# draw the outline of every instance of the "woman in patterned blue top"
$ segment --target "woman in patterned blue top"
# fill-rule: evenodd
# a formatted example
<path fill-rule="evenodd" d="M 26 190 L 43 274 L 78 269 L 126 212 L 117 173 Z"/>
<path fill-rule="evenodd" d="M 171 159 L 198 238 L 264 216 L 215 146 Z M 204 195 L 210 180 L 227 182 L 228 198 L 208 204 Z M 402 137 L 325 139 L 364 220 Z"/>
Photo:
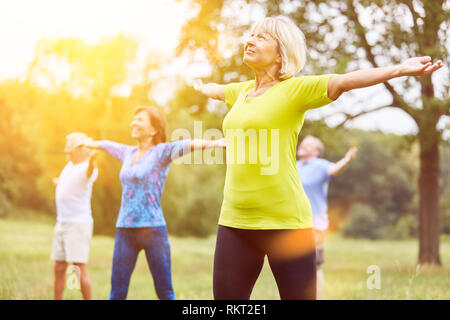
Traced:
<path fill-rule="evenodd" d="M 166 142 L 166 123 L 163 113 L 154 107 L 138 107 L 131 125 L 131 136 L 138 141 L 138 146 L 130 146 L 108 141 L 89 141 L 84 144 L 89 147 L 101 149 L 123 163 L 120 173 L 120 180 L 122 184 L 122 194 L 120 210 L 117 221 L 111 282 L 111 290 L 110 299 L 126 299 L 130 278 L 135 266 L 139 251 L 144 248 L 150 270 L 152 274 L 157 294 L 160 299 L 175 299 L 175 295 L 172 287 L 170 249 L 166 225 L 161 206 L 161 198 L 171 161 L 188 153 L 195 149 L 225 147 L 225 139 L 211 141 L 205 140 L 183 140 L 171 142 Z"/>

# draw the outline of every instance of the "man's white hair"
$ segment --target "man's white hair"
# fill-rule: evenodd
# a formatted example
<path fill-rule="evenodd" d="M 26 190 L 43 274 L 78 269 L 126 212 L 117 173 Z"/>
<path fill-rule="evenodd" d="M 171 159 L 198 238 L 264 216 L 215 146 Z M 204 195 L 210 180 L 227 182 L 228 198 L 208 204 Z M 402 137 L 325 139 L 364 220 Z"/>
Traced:
<path fill-rule="evenodd" d="M 261 30 L 268 33 L 277 40 L 279 46 L 282 63 L 280 71 L 280 79 L 288 79 L 298 74 L 304 67 L 306 60 L 306 44 L 304 34 L 296 24 L 288 17 L 280 15 L 281 16 L 268 17 L 258 22 L 253 26 L 252 31 Z"/>
<path fill-rule="evenodd" d="M 322 155 L 324 151 L 324 145 L 319 138 L 316 137 L 311 135 L 309 135 L 305 137 L 304 140 L 308 139 L 314 143 L 316 147 L 320 154 L 318 155 Z"/>

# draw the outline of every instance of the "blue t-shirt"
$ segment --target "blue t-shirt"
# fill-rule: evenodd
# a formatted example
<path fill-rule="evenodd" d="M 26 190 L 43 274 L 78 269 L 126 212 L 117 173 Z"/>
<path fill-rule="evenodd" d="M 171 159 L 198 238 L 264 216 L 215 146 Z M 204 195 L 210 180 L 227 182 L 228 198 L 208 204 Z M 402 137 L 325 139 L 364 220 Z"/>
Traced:
<path fill-rule="evenodd" d="M 297 160 L 297 167 L 304 190 L 310 202 L 312 210 L 314 228 L 321 230 L 326 230 L 328 227 L 328 216 L 327 212 L 328 208 L 327 199 L 329 181 L 331 177 L 328 172 L 329 169 L 334 163 L 321 158 L 312 158 L 303 163 L 299 160 Z"/>
<path fill-rule="evenodd" d="M 171 161 L 185 154 L 190 152 L 190 140 L 183 140 L 165 143 L 161 143 L 152 147 L 136 164 L 132 164 L 133 158 L 138 150 L 138 146 L 130 146 L 104 140 L 99 142 L 99 148 L 105 151 L 115 158 L 123 162 L 119 177 L 122 185 L 122 193 L 120 210 L 118 216 L 116 226 L 118 228 L 131 228 L 164 226 L 166 225 L 161 206 L 161 198 Z"/>

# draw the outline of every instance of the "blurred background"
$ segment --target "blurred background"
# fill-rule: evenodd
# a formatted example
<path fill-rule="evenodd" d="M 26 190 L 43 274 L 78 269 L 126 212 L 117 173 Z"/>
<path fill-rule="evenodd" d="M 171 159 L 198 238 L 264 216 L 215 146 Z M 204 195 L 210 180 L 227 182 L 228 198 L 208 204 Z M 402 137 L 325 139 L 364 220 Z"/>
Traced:
<path fill-rule="evenodd" d="M 95 138 L 133 144 L 129 126 L 135 107 L 139 105 L 153 105 L 164 109 L 169 127 L 168 138 L 175 128 L 185 128 L 193 132 L 194 120 L 202 121 L 203 130 L 220 127 L 227 110 L 224 103 L 209 100 L 194 91 L 192 85 L 194 79 L 224 83 L 247 80 L 253 76 L 242 62 L 243 45 L 254 22 L 268 15 L 285 14 L 293 18 L 305 33 L 308 47 L 308 61 L 301 75 L 350 72 L 357 69 L 397 64 L 409 57 L 427 55 L 446 64 L 430 78 L 400 78 L 387 83 L 345 94 L 334 104 L 309 112 L 300 136 L 311 134 L 319 137 L 325 144 L 325 159 L 338 161 L 351 146 L 359 146 L 358 156 L 344 174 L 332 180 L 329 190 L 329 211 L 332 229 L 345 237 L 376 239 L 418 239 L 418 261 L 441 265 L 439 236 L 450 233 L 450 90 L 449 62 L 450 1 L 390 0 L 295 1 L 195 0 L 114 1 L 56 0 L 26 1 L 0 1 L 0 113 L 0 219 L 22 215 L 55 217 L 53 178 L 58 176 L 67 161 L 63 152 L 66 134 L 80 130 Z M 174 236 L 208 237 L 216 231 L 226 165 L 172 165 L 163 196 L 163 207 L 170 234 Z M 94 186 L 92 204 L 96 235 L 112 235 L 120 203 L 119 162 L 102 154 L 98 157 L 99 177 Z"/>

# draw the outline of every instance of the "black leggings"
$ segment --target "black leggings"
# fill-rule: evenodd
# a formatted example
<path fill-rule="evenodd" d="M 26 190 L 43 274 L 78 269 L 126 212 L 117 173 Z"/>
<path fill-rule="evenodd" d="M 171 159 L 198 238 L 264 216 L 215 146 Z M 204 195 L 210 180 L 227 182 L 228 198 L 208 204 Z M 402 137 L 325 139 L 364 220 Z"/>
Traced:
<path fill-rule="evenodd" d="M 219 225 L 218 230 L 214 262 L 213 288 L 215 300 L 246 300 L 250 299 L 251 292 L 263 266 L 265 254 L 267 255 L 270 266 L 278 287 L 280 298 L 284 300 L 316 299 L 316 268 L 314 236 L 311 229 L 275 230 L 251 230 L 231 228 Z"/>

